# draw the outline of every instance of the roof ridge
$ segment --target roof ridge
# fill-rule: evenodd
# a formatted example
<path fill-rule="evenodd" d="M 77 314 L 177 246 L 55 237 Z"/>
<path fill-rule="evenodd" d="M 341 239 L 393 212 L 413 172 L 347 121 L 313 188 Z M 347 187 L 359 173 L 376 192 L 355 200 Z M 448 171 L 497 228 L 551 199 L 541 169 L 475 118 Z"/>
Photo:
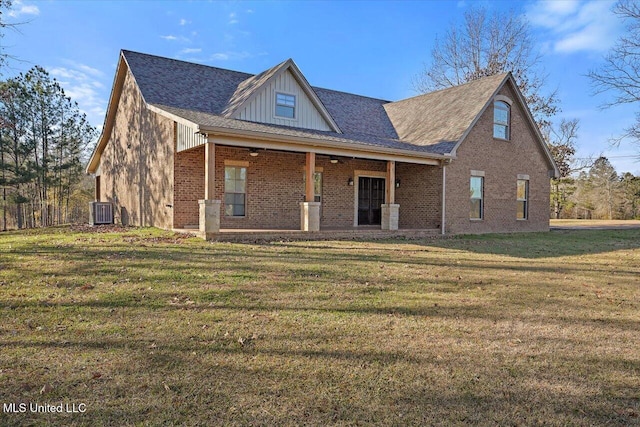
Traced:
<path fill-rule="evenodd" d="M 135 51 L 127 49 L 120 49 L 124 54 L 129 53 L 133 53 L 133 54 L 157 58 L 186 64 L 215 69 L 223 71 L 238 73 L 247 76 L 245 80 L 260 75 L 281 65 L 288 61 L 294 59 L 290 58 L 286 59 L 273 66 L 254 74 L 246 72 L 204 64 L 200 63 L 153 54 Z M 340 93 L 387 102 L 394 102 L 389 100 L 360 94 L 315 86 L 311 86 L 314 90 L 319 89 L 332 92 Z"/>
<path fill-rule="evenodd" d="M 325 88 L 317 86 L 311 86 L 314 90 L 318 89 L 330 92 L 346 94 L 347 95 L 355 96 L 363 98 L 366 98 L 387 103 L 394 102 L 389 100 L 384 99 L 370 96 L 357 94 L 355 93 L 337 90 Z"/>
<path fill-rule="evenodd" d="M 397 101 L 393 101 L 392 103 L 399 103 L 410 100 L 413 100 L 417 98 L 435 94 L 463 87 L 493 78 L 497 78 L 498 76 L 502 76 L 501 81 L 508 75 L 512 72 L 504 72 L 500 73 L 482 77 L 478 79 L 472 80 L 461 84 L 448 87 L 420 94 L 407 98 L 402 99 Z"/>
<path fill-rule="evenodd" d="M 128 53 L 150 57 L 152 57 L 170 61 L 177 62 L 194 66 L 202 67 L 219 70 L 227 72 L 231 72 L 243 75 L 247 78 L 253 77 L 259 74 L 253 74 L 241 71 L 218 67 L 210 65 L 180 59 L 172 58 L 165 56 L 158 55 L 140 52 L 125 49 L 121 49 L 121 52 L 126 55 Z"/>

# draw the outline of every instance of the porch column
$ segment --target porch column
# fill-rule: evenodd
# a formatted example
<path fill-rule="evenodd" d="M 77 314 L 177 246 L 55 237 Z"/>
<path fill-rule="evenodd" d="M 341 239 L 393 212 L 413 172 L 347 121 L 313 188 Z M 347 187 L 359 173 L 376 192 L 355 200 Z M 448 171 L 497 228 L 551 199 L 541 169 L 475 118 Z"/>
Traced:
<path fill-rule="evenodd" d="M 381 212 L 382 216 L 381 221 L 381 229 L 386 230 L 398 230 L 399 214 L 399 204 L 395 203 L 396 174 L 395 172 L 396 166 L 395 161 L 387 161 L 386 187 L 385 198 L 386 203 L 381 205 Z"/>
<path fill-rule="evenodd" d="M 204 199 L 199 200 L 199 229 L 201 236 L 207 240 L 213 238 L 213 235 L 219 232 L 220 228 L 220 214 L 221 200 L 214 200 L 215 195 L 215 144 L 208 141 L 205 145 L 205 157 L 204 161 L 205 165 L 205 186 Z"/>
<path fill-rule="evenodd" d="M 315 202 L 314 180 L 315 170 L 315 153 L 306 153 L 306 158 L 305 179 L 306 183 L 305 188 L 305 201 L 300 203 L 301 213 L 301 231 L 319 231 L 320 227 L 320 202 Z"/>
<path fill-rule="evenodd" d="M 443 161 L 442 166 L 442 207 L 441 230 L 441 234 L 444 235 L 446 234 L 446 174 L 447 162 Z"/>

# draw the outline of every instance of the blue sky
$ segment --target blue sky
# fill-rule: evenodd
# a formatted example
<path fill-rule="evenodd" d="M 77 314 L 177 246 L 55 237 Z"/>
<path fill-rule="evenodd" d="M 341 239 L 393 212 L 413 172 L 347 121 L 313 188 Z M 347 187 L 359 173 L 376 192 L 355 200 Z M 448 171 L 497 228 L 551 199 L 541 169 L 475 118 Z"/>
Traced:
<path fill-rule="evenodd" d="M 5 77 L 26 71 L 34 65 L 41 65 L 60 81 L 68 94 L 78 103 L 94 125 L 102 125 L 120 49 L 127 49 L 257 74 L 291 56 L 312 85 L 396 101 L 416 94 L 411 81 L 429 62 L 431 49 L 437 36 L 442 37 L 451 23 L 461 22 L 465 10 L 474 5 L 502 11 L 512 8 L 531 21 L 536 47 L 542 55 L 541 67 L 547 75 L 547 90 L 558 89 L 562 111 L 557 118 L 580 118 L 579 157 L 606 154 L 620 172 L 629 171 L 640 176 L 640 164 L 631 157 L 638 148 L 625 141 L 617 148 L 611 148 L 607 141 L 620 134 L 634 119 L 634 111 L 640 107 L 628 105 L 605 110 L 597 108 L 607 99 L 604 95 L 593 96 L 586 73 L 600 64 L 603 56 L 623 30 L 623 24 L 610 10 L 613 2 L 608 0 L 578 1 L 414 1 L 254 2 L 232 1 L 51 1 L 14 0 L 13 9 L 6 18 L 8 22 L 23 22 L 18 31 L 8 30 L 2 42 L 8 53 L 16 57 L 5 72 Z"/>

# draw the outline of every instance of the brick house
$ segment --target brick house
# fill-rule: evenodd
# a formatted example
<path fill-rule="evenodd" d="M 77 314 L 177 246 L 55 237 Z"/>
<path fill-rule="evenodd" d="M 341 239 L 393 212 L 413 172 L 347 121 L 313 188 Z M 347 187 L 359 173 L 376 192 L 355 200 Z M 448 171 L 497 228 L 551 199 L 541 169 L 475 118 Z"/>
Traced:
<path fill-rule="evenodd" d="M 254 75 L 128 51 L 121 52 L 103 129 L 86 171 L 96 176 L 96 201 L 113 203 L 117 223 L 173 229 L 196 228 L 207 238 L 229 229 L 256 229 L 313 231 L 343 229 L 421 230 L 436 229 L 444 233 L 543 231 L 549 228 L 549 178 L 558 171 L 511 73 L 491 76 L 466 84 L 394 102 L 312 87 L 291 59 Z"/>

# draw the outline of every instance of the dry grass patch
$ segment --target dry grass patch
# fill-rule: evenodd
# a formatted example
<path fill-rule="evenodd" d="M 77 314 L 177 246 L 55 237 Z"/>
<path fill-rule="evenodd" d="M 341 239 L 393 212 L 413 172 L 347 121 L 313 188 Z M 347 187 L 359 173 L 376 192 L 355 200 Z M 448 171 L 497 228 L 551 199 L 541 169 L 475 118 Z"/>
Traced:
<path fill-rule="evenodd" d="M 148 228 L 103 233 L 61 228 L 0 234 L 0 403 L 86 403 L 85 414 L 0 414 L 0 424 L 105 425 L 360 425 L 454 425 L 473 424 L 626 425 L 638 422 L 640 385 L 640 230 L 569 231 L 520 235 L 496 235 L 425 241 L 273 243 L 261 245 L 209 243 Z"/>
<path fill-rule="evenodd" d="M 640 227 L 640 220 L 595 220 L 573 219 L 551 219 L 549 224 L 553 227 L 586 227 L 590 228 L 607 227 L 617 227 L 621 228 L 632 227 Z"/>

